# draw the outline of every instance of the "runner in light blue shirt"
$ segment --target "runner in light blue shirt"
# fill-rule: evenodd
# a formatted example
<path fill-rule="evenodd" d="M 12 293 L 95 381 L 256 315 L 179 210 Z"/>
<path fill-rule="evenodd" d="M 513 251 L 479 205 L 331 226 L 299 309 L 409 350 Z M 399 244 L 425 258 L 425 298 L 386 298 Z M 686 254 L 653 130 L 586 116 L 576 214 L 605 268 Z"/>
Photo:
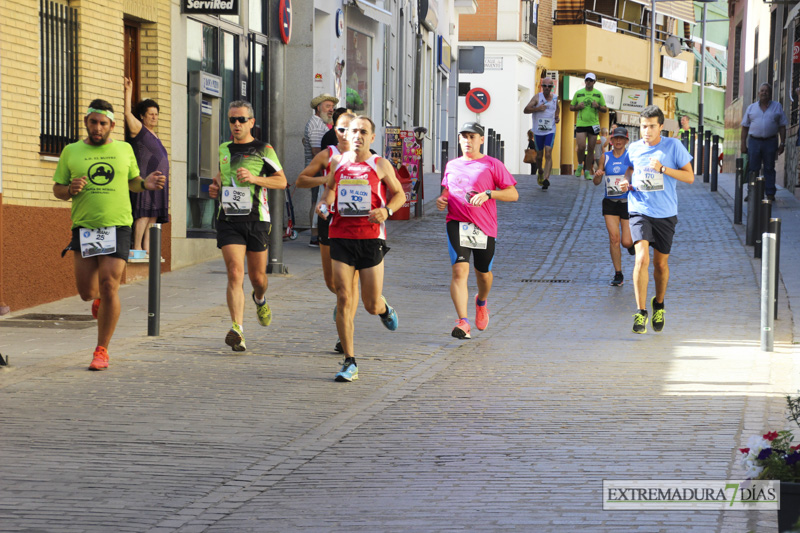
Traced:
<path fill-rule="evenodd" d="M 678 181 L 690 184 L 694 182 L 694 174 L 691 164 L 692 157 L 678 139 L 661 137 L 664 121 L 663 113 L 657 106 L 651 105 L 645 108 L 640 115 L 641 140 L 629 145 L 628 154 L 633 166 L 633 174 L 630 181 L 624 179 L 620 184 L 622 191 L 630 191 L 628 197 L 629 223 L 636 253 L 635 267 L 633 272 L 634 292 L 638 310 L 634 315 L 633 333 L 643 334 L 647 332 L 648 313 L 646 309 L 647 288 L 649 279 L 648 273 L 650 258 L 649 247 L 652 242 L 654 250 L 653 258 L 656 295 L 651 300 L 653 311 L 652 323 L 654 331 L 661 332 L 665 322 L 664 301 L 669 275 L 668 261 L 677 219 L 677 199 L 676 186 Z"/>

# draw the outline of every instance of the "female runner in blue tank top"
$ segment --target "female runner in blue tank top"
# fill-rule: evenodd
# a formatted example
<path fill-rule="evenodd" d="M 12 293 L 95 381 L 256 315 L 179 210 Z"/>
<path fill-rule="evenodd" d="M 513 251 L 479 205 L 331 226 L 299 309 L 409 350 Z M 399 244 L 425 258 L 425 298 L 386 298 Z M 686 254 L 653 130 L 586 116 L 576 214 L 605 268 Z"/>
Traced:
<path fill-rule="evenodd" d="M 613 130 L 610 139 L 613 149 L 602 154 L 597 171 L 594 176 L 593 181 L 594 185 L 604 184 L 604 196 L 602 204 L 602 210 L 609 237 L 610 254 L 615 271 L 615 275 L 610 284 L 612 286 L 623 286 L 624 278 L 621 269 L 621 255 L 620 244 L 627 249 L 632 256 L 635 252 L 631 236 L 628 219 L 627 192 L 621 192 L 620 183 L 623 179 L 629 179 L 632 172 L 632 166 L 626 147 L 629 138 L 627 130 L 622 127 L 618 127 Z"/>

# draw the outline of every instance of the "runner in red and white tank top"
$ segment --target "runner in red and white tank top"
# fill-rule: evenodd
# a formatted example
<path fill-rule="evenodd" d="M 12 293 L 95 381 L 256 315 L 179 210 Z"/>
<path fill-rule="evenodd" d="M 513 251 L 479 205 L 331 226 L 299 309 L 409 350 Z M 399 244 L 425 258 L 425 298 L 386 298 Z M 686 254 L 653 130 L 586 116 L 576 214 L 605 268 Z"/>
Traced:
<path fill-rule="evenodd" d="M 350 122 L 356 116 L 349 113 L 343 113 L 336 116 L 334 129 L 339 143 L 335 146 L 330 146 L 318 153 L 301 173 L 295 185 L 300 188 L 313 188 L 321 185 L 325 187 L 320 198 L 324 199 L 326 195 L 330 160 L 334 157 L 348 151 L 350 147 L 346 135 Z M 332 293 L 336 294 L 333 278 L 330 254 L 330 243 L 328 233 L 329 224 L 331 217 L 330 213 L 319 213 L 319 204 L 315 207 L 318 218 L 318 231 L 320 255 L 325 284 Z M 342 350 L 341 343 L 338 339 L 333 349 L 341 354 Z M 357 296 L 358 294 L 357 277 L 352 286 Z M 337 313 L 337 307 L 334 307 L 334 317 Z M 353 313 L 358 309 L 354 306 Z"/>
<path fill-rule="evenodd" d="M 367 313 L 379 315 L 384 326 L 393 331 L 397 329 L 399 323 L 397 314 L 383 296 L 384 256 L 387 251 L 384 222 L 405 202 L 405 195 L 395 174 L 394 168 L 387 160 L 370 154 L 370 145 L 375 139 L 375 125 L 368 117 L 357 117 L 351 121 L 348 132 L 351 151 L 331 158 L 327 184 L 328 190 L 318 209 L 327 210 L 332 204 L 336 207 L 330 224 L 331 257 L 337 296 L 337 326 L 345 358 L 341 371 L 335 375 L 336 381 L 349 382 L 359 378 L 354 354 L 353 333 L 353 312 L 358 303 L 352 285 L 357 271 L 360 275 L 362 298 Z M 384 192 L 384 183 L 389 193 Z"/>

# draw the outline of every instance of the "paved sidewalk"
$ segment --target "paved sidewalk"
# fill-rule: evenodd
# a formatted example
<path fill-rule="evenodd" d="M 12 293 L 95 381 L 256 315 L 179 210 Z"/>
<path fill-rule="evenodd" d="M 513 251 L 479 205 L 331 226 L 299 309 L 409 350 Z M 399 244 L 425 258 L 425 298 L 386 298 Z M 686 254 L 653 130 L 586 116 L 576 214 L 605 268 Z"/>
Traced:
<path fill-rule="evenodd" d="M 341 357 L 331 351 L 337 337 L 331 315 L 334 299 L 323 284 L 317 251 L 300 239 L 285 244 L 284 255 L 290 276 L 271 276 L 268 297 L 275 317 L 270 328 L 258 327 L 252 305 L 244 318 L 248 352 L 236 355 L 222 342 L 230 322 L 224 300 L 225 273 L 221 259 L 164 275 L 161 337 L 146 337 L 146 281 L 123 287 L 123 319 L 110 350 L 112 368 L 102 373 L 87 372 L 96 330 L 0 328 L 0 350 L 13 364 L 0 374 L 0 531 L 268 532 L 275 531 L 641 531 L 777 531 L 775 512 L 603 512 L 602 479 L 740 479 L 736 450 L 752 435 L 785 427 L 783 395 L 798 389 L 798 350 L 793 302 L 800 302 L 791 279 L 781 294 L 775 353 L 759 351 L 759 270 L 730 220 L 730 204 L 725 193 L 712 193 L 700 182 L 679 188 L 681 214 L 672 256 L 666 327 L 661 334 L 632 335 L 632 257 L 623 256 L 626 284 L 620 289 L 607 285 L 613 275 L 600 208 L 601 189 L 568 175 L 553 178 L 551 189 L 542 192 L 531 176 L 519 176 L 520 202 L 499 205 L 501 220 L 490 305 L 491 325 L 468 342 L 449 337 L 456 318 L 450 300 L 444 216 L 433 208 L 437 180 L 427 179 L 426 217 L 390 225 L 385 294 L 400 316 L 400 330 L 390 333 L 361 309 L 356 319 L 356 351 L 361 379 L 348 385 L 332 381 Z M 71 298 L 22 312 L 89 314 L 89 304 Z M 786 230 L 781 252 L 784 265 L 800 247 Z M 785 229 L 798 207 L 778 194 Z"/>

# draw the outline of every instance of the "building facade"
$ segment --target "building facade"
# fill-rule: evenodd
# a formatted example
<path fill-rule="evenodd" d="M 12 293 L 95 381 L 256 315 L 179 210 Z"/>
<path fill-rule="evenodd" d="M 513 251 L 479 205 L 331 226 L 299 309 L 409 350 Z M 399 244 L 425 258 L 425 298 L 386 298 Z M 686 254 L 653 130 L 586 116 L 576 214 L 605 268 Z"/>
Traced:
<path fill-rule="evenodd" d="M 505 141 L 506 166 L 513 172 L 527 173 L 527 165 L 521 164 L 531 118 L 521 112 L 530 99 L 540 90 L 540 80 L 547 75 L 554 77 L 561 106 L 561 122 L 558 127 L 553 151 L 555 167 L 565 174 L 573 172 L 575 154 L 574 137 L 575 113 L 569 110 L 570 101 L 575 92 L 583 86 L 584 74 L 594 72 L 598 78 L 597 88 L 603 91 L 610 111 L 601 115 L 601 127 L 608 127 L 612 122 L 638 130 L 638 113 L 645 105 L 650 79 L 650 66 L 652 57 L 654 102 L 662 108 L 668 118 L 666 131 L 676 132 L 675 109 L 675 93 L 690 93 L 692 86 L 694 55 L 683 43 L 695 22 L 694 11 L 683 2 L 657 2 L 655 18 L 650 16 L 650 2 L 627 0 L 608 2 L 601 0 L 567 0 L 556 4 L 549 0 L 494 0 L 480 3 L 474 16 L 461 16 L 460 36 L 462 47 L 484 47 L 483 73 L 461 73 L 460 81 L 488 90 L 493 103 L 479 116 L 468 108 L 464 99 L 459 101 L 459 117 L 474 119 L 494 128 Z M 655 26 L 655 49 L 650 56 L 650 32 Z M 678 40 L 679 46 L 670 48 L 666 43 L 672 37 Z M 464 95 L 468 88 L 464 86 L 459 94 Z"/>

